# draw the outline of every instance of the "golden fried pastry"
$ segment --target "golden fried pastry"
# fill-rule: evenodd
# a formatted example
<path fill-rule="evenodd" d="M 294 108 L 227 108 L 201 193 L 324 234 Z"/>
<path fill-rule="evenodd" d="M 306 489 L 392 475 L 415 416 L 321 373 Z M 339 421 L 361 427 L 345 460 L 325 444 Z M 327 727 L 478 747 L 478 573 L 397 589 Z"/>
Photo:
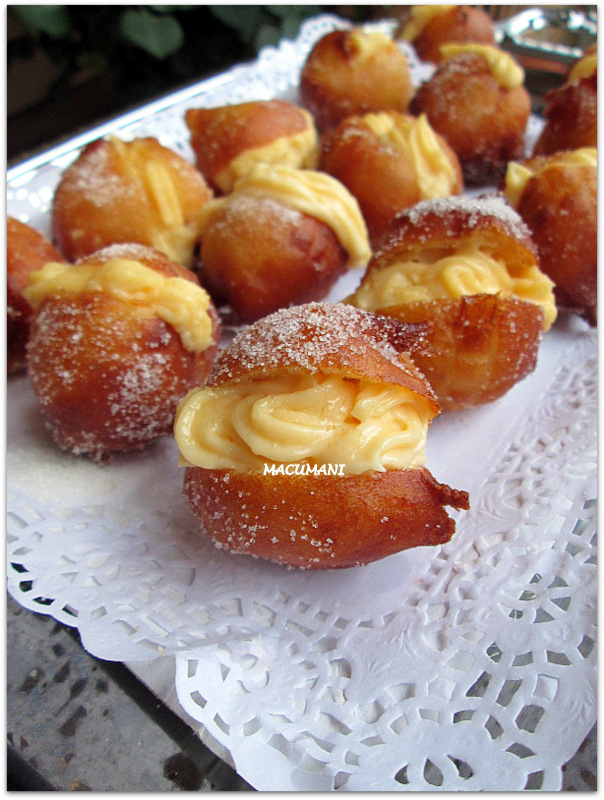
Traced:
<path fill-rule="evenodd" d="M 495 45 L 495 29 L 493 21 L 487 12 L 479 6 L 457 5 L 419 5 L 411 7 L 409 17 L 401 32 L 401 38 L 413 45 L 420 59 L 427 62 L 440 63 L 441 57 L 440 46 L 447 43 L 478 43 Z"/>
<path fill-rule="evenodd" d="M 275 99 L 267 101 L 253 101 L 240 104 L 207 109 L 203 108 L 187 110 L 185 120 L 191 135 L 191 144 L 195 154 L 197 167 L 217 194 L 225 194 L 231 191 L 237 179 L 248 174 L 252 167 L 257 163 L 279 164 L 298 168 L 312 168 L 315 164 L 317 140 L 317 132 L 311 114 L 306 110 L 286 101 Z"/>
<path fill-rule="evenodd" d="M 313 47 L 302 69 L 300 80 L 300 96 L 303 103 L 311 112 L 320 131 L 333 127 L 345 118 L 352 115 L 384 110 L 406 111 L 413 92 L 409 66 L 405 56 L 388 35 L 377 32 L 366 32 L 359 28 L 333 31 L 322 37 Z"/>
<path fill-rule="evenodd" d="M 439 544 L 450 539 L 455 527 L 443 507 L 468 508 L 468 494 L 438 483 L 425 466 L 425 443 L 429 424 L 439 410 L 432 391 L 405 351 L 421 346 L 422 330 L 341 304 L 313 303 L 276 312 L 244 330 L 219 356 L 206 387 L 191 391 L 179 406 L 174 432 L 185 469 L 184 492 L 190 507 L 217 546 L 299 568 L 332 569 L 365 564 L 410 547 Z"/>
<path fill-rule="evenodd" d="M 460 409 L 492 401 L 503 394 L 534 369 L 541 335 L 555 321 L 556 311 L 551 281 L 539 270 L 537 253 L 528 230 L 516 212 L 499 197 L 476 199 L 455 197 L 423 202 L 397 216 L 383 245 L 372 257 L 358 289 L 346 302 L 409 323 L 430 321 L 434 324 L 426 336 L 432 352 L 414 354 L 413 358 L 432 386 L 444 411 Z"/>
<path fill-rule="evenodd" d="M 420 86 L 409 106 L 411 113 L 418 115 L 425 112 L 433 129 L 445 139 L 458 157 L 462 167 L 464 180 L 468 185 L 483 185 L 500 179 L 509 161 L 523 157 L 526 128 L 531 109 L 530 98 L 523 84 L 524 72 L 508 53 L 492 46 L 471 44 L 464 45 L 448 44 L 441 47 L 443 60 L 432 77 Z"/>
<path fill-rule="evenodd" d="M 535 145 L 533 155 L 548 155 L 559 151 L 572 150 L 584 147 L 597 147 L 597 50 L 591 47 L 585 54 L 571 69 L 567 79 L 563 85 L 547 93 L 545 97 L 546 103 L 544 114 L 545 118 L 545 125 Z"/>
<path fill-rule="evenodd" d="M 597 152 L 596 148 L 581 148 L 570 152 L 561 152 L 548 156 L 540 156 L 521 162 L 512 162 L 507 168 L 504 191 L 507 200 L 518 212 L 528 227 L 539 254 L 541 268 L 555 283 L 555 294 L 557 305 L 581 315 L 593 326 L 597 325 Z"/>
<path fill-rule="evenodd" d="M 24 371 L 26 367 L 26 346 L 29 336 L 29 328 L 33 311 L 23 292 L 28 283 L 30 273 L 39 269 L 47 262 L 61 260 L 62 256 L 46 237 L 34 228 L 14 218 L 7 217 L 7 297 L 7 374 L 14 374 Z"/>
<path fill-rule="evenodd" d="M 259 164 L 246 177 L 239 179 L 231 195 L 213 200 L 205 207 L 202 221 L 199 276 L 202 284 L 210 293 L 219 307 L 226 303 L 233 319 L 250 322 L 283 307 L 323 298 L 338 278 L 350 267 L 365 267 L 370 255 L 367 230 L 357 201 L 339 181 L 322 172 Z"/>
<path fill-rule="evenodd" d="M 591 76 L 597 72 L 597 43 L 594 43 L 586 48 L 582 57 L 578 59 L 570 69 L 565 82 L 568 83 L 573 83 L 583 78 Z"/>
<path fill-rule="evenodd" d="M 76 260 L 105 246 L 116 243 L 140 243 L 161 251 L 173 261 L 188 267 L 192 261 L 194 244 L 197 238 L 199 214 L 203 206 L 211 197 L 212 193 L 200 172 L 181 156 L 150 137 L 127 142 L 113 137 L 92 142 L 64 172 L 55 192 L 52 221 L 53 239 L 68 260 Z"/>
<path fill-rule="evenodd" d="M 28 348 L 28 372 L 45 421 L 60 448 L 99 461 L 114 452 L 140 448 L 154 439 L 171 432 L 177 404 L 190 389 L 205 382 L 217 351 L 219 331 L 218 318 L 209 298 L 191 271 L 169 260 L 164 254 L 141 245 L 112 245 L 73 263 L 50 262 L 31 276 L 25 295 L 35 311 Z"/>
<path fill-rule="evenodd" d="M 394 111 L 388 111 L 350 117 L 322 136 L 318 167 L 341 181 L 357 199 L 367 225 L 372 247 L 377 246 L 397 212 L 422 200 L 458 194 L 463 190 L 463 179 L 458 158 L 443 138 L 434 132 L 424 114 L 417 118 Z"/>

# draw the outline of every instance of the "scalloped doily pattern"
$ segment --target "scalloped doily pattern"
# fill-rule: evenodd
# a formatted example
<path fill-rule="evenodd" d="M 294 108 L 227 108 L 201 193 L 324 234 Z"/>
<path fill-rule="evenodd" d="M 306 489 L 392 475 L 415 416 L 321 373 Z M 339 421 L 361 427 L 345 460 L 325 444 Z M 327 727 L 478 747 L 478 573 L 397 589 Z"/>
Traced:
<path fill-rule="evenodd" d="M 11 380 L 8 391 L 7 510 L 9 591 L 21 605 L 77 627 L 85 647 L 97 657 L 135 663 L 167 656 L 176 660 L 175 690 L 183 710 L 200 725 L 203 740 L 225 752 L 245 779 L 261 790 L 559 790 L 562 764 L 572 756 L 594 723 L 596 710 L 596 506 L 597 338 L 581 325 L 561 321 L 543 342 L 536 373 L 492 406 L 438 420 L 433 456 L 437 478 L 471 491 L 472 510 L 458 517 L 458 532 L 446 546 L 408 551 L 365 568 L 318 574 L 300 573 L 216 550 L 199 532 L 181 497 L 182 473 L 177 469 L 175 443 L 166 440 L 102 466 L 57 452 L 41 424 L 27 378 Z M 272 96 L 294 96 L 298 71 L 311 43 L 336 24 L 332 17 L 320 17 L 306 25 L 299 40 L 266 50 L 258 61 L 202 85 L 199 97 L 185 96 L 168 107 L 120 127 L 120 136 L 153 133 L 168 145 L 189 153 L 181 112 L 194 102 L 209 104 Z M 46 231 L 53 190 L 61 170 L 75 155 L 67 150 L 33 171 L 9 177 L 8 212 Z M 333 299 L 343 298 L 350 288 L 339 286 Z"/>
<path fill-rule="evenodd" d="M 501 458 L 469 523 L 437 555 L 400 607 L 379 619 L 353 620 L 284 596 L 280 612 L 273 608 L 267 618 L 267 632 L 258 642 L 219 645 L 209 671 L 207 658 L 181 657 L 177 660 L 184 708 L 196 719 L 203 708 L 204 722 L 217 739 L 234 736 L 236 742 L 257 736 L 272 750 L 271 769 L 291 770 L 294 788 L 307 788 L 312 773 L 314 790 L 483 790 L 560 789 L 560 772 L 551 763 L 561 764 L 574 753 L 567 743 L 577 729 L 587 732 L 595 714 L 595 604 L 596 458 L 593 421 L 596 410 L 595 360 L 591 358 L 580 372 L 562 368 L 537 414 Z M 568 416 L 570 408 L 582 409 L 574 420 Z M 217 703 L 216 686 L 223 686 Z"/>

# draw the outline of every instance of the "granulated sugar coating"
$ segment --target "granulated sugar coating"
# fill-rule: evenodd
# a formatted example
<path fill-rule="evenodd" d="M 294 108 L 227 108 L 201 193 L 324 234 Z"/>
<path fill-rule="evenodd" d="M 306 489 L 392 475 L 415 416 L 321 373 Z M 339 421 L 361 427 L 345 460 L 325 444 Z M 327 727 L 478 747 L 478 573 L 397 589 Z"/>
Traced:
<path fill-rule="evenodd" d="M 183 493 L 205 532 L 221 547 L 303 569 L 333 569 L 365 564 L 407 548 L 447 542 L 456 527 L 444 508 L 468 508 L 468 494 L 441 484 L 421 465 L 368 468 L 357 474 L 344 468 L 343 473 L 266 472 L 247 466 L 205 467 L 187 464 Z M 422 324 L 403 324 L 397 320 L 342 304 L 323 302 L 293 307 L 268 316 L 241 332 L 218 358 L 207 385 L 214 387 L 257 381 L 261 387 L 266 378 L 293 372 L 328 374 L 351 380 L 358 379 L 383 387 L 402 386 L 414 393 L 408 403 L 420 411 L 426 427 L 440 410 L 431 387 L 411 359 L 408 351 L 423 347 L 428 328 Z M 395 434 L 404 431 L 409 420 L 401 410 Z"/>
<path fill-rule="evenodd" d="M 516 211 L 500 195 L 492 196 L 471 197 L 462 195 L 423 201 L 417 204 L 406 213 L 408 217 L 414 224 L 420 225 L 427 214 L 444 216 L 454 211 L 460 211 L 468 215 L 465 223 L 469 228 L 473 228 L 481 221 L 485 219 L 497 220 L 506 227 L 507 231 L 510 236 L 523 238 L 530 235 L 530 231 Z"/>
<path fill-rule="evenodd" d="M 199 315 L 206 314 L 212 327 L 209 346 L 202 350 L 188 349 L 180 332 L 156 313 L 151 292 L 144 292 L 146 283 L 128 285 L 138 291 L 129 295 L 118 281 L 106 289 L 75 285 L 74 292 L 51 286 L 41 299 L 32 322 L 28 351 L 28 374 L 44 420 L 59 447 L 77 455 L 85 454 L 95 460 L 102 460 L 114 452 L 138 449 L 157 438 L 170 433 L 178 403 L 191 388 L 204 382 L 217 351 L 219 331 L 216 312 L 212 306 L 199 308 Z M 138 245 L 113 245 L 66 268 L 77 273 L 85 272 L 86 264 L 97 266 L 117 256 L 124 256 L 126 264 L 137 257 L 136 267 L 148 267 L 149 274 L 165 274 L 167 278 L 182 278 L 185 286 L 197 283 L 192 274 L 154 250 Z M 166 296 L 159 293 L 158 305 L 167 305 Z"/>
<path fill-rule="evenodd" d="M 339 303 L 321 302 L 297 306 L 279 311 L 260 320 L 237 335 L 226 350 L 219 354 L 207 385 L 218 385 L 243 375 L 249 376 L 251 372 L 265 374 L 275 370 L 291 369 L 311 372 L 349 372 L 353 375 L 377 373 L 383 380 L 386 374 L 391 382 L 405 385 L 430 397 L 433 393 L 421 374 L 405 354 L 425 347 L 426 325 L 406 325 L 388 317 L 381 316 Z"/>
<path fill-rule="evenodd" d="M 469 509 L 468 494 L 440 483 L 424 468 L 365 473 L 357 476 L 312 478 L 307 476 L 287 477 L 263 476 L 258 473 L 188 468 L 185 475 L 184 492 L 192 511 L 199 519 L 203 529 L 219 548 L 266 559 L 283 565 L 300 569 L 338 569 L 363 565 L 411 547 L 440 545 L 450 539 L 455 529 L 455 523 L 444 510 L 448 506 L 459 509 Z"/>

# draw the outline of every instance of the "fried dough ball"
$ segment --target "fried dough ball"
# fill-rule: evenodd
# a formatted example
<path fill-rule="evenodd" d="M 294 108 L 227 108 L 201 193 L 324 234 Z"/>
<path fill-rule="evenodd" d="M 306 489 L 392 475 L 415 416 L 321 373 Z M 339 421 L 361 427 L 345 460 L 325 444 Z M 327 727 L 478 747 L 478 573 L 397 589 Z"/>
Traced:
<path fill-rule="evenodd" d="M 199 275 L 202 282 L 228 320 L 250 322 L 281 308 L 323 298 L 339 277 L 350 267 L 364 267 L 371 256 L 366 227 L 357 202 L 341 183 L 324 173 L 258 163 L 249 175 L 239 181 L 230 195 L 207 204 L 202 225 Z"/>
<path fill-rule="evenodd" d="M 383 245 L 372 257 L 358 289 L 345 302 L 407 323 L 432 322 L 432 328 L 425 336 L 431 347 L 430 352 L 413 354 L 414 361 L 425 375 L 437 395 L 443 411 L 457 410 L 489 402 L 501 396 L 534 369 L 542 333 L 550 327 L 557 316 L 551 282 L 539 269 L 537 253 L 528 230 L 516 212 L 499 197 L 476 199 L 452 197 L 423 202 L 397 216 Z"/>
<path fill-rule="evenodd" d="M 203 530 L 219 547 L 302 569 L 333 569 L 363 565 L 410 547 L 440 544 L 451 538 L 455 527 L 444 506 L 468 509 L 468 494 L 438 483 L 425 466 L 425 441 L 429 424 L 439 410 L 430 387 L 405 351 L 421 347 L 421 330 L 340 304 L 313 303 L 277 312 L 247 328 L 220 354 L 206 388 L 192 391 L 180 404 L 174 431 L 185 471 L 184 494 Z"/>
<path fill-rule="evenodd" d="M 211 301 L 191 271 L 170 261 L 165 255 L 141 245 L 112 245 L 71 264 L 50 262 L 31 276 L 26 295 L 35 311 L 28 348 L 28 373 L 45 422 L 60 449 L 101 461 L 115 452 L 141 448 L 159 436 L 170 434 L 178 402 L 191 388 L 204 383 L 218 349 L 219 323 Z"/>
<path fill-rule="evenodd" d="M 458 5 L 418 5 L 410 8 L 410 17 L 401 31 L 401 38 L 413 45 L 419 58 L 424 61 L 438 63 L 442 60 L 440 46 L 447 43 L 478 43 L 495 45 L 495 29 L 493 21 L 487 12 L 478 6 Z"/>
<path fill-rule="evenodd" d="M 524 72 L 511 56 L 498 48 L 482 45 L 462 45 L 448 44 L 441 48 L 444 59 L 432 77 L 420 86 L 410 104 L 410 112 L 417 115 L 425 112 L 433 129 L 445 139 L 459 158 L 466 185 L 483 185 L 500 180 L 509 161 L 524 157 L 526 127 L 531 109 L 530 97 L 523 84 Z"/>
<path fill-rule="evenodd" d="M 316 154 L 317 134 L 312 117 L 308 111 L 293 104 L 279 99 L 256 101 L 214 108 L 189 109 L 184 116 L 191 135 L 191 144 L 195 154 L 197 167 L 217 194 L 226 194 L 231 191 L 237 179 L 247 174 L 256 163 L 280 164 L 300 168 L 310 168 L 314 166 Z"/>
<path fill-rule="evenodd" d="M 545 119 L 545 125 L 535 145 L 533 155 L 549 155 L 559 151 L 572 150 L 584 147 L 597 147 L 597 50 L 589 49 L 583 58 L 578 61 L 571 70 L 564 84 L 546 94 Z"/>
<path fill-rule="evenodd" d="M 591 326 L 597 326 L 597 195 L 598 191 L 597 152 L 596 148 L 581 148 L 574 151 L 557 153 L 549 156 L 540 156 L 521 162 L 513 162 L 508 166 L 504 190 L 507 200 L 518 212 L 530 230 L 539 254 L 541 269 L 555 282 L 556 305 L 583 316 Z"/>
<path fill-rule="evenodd" d="M 189 267 L 192 261 L 194 244 L 197 238 L 200 210 L 213 195 L 200 172 L 184 158 L 149 136 L 128 142 L 111 137 L 91 142 L 64 172 L 54 194 L 52 222 L 53 239 L 66 258 L 73 261 L 108 245 L 116 243 L 139 243 L 161 251 L 173 261 Z"/>
<path fill-rule="evenodd" d="M 318 167 L 341 181 L 357 199 L 367 225 L 372 247 L 377 246 L 397 212 L 422 200 L 462 193 L 463 179 L 458 158 L 443 138 L 433 131 L 424 114 L 417 118 L 394 111 L 387 111 L 348 118 L 335 128 L 322 136 Z"/>
<path fill-rule="evenodd" d="M 31 226 L 11 217 L 7 217 L 7 226 L 7 374 L 11 375 L 24 371 L 26 367 L 26 345 L 29 338 L 29 328 L 33 311 L 23 292 L 28 283 L 30 273 L 39 269 L 47 262 L 61 260 L 62 256 L 46 237 Z"/>
<path fill-rule="evenodd" d="M 345 118 L 352 115 L 384 110 L 406 111 L 413 92 L 409 67 L 407 59 L 390 37 L 378 32 L 366 32 L 358 28 L 333 31 L 322 37 L 313 47 L 302 69 L 300 80 L 300 96 L 303 103 L 311 112 L 320 131 L 334 127 Z"/>

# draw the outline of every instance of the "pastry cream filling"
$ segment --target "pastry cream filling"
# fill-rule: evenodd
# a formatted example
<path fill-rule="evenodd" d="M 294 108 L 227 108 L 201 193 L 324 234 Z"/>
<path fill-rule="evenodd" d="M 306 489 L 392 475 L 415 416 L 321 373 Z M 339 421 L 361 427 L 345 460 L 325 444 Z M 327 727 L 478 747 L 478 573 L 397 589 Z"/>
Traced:
<path fill-rule="evenodd" d="M 479 294 L 501 294 L 537 304 L 542 308 L 544 316 L 544 330 L 548 330 L 557 315 L 551 280 L 535 265 L 513 274 L 508 269 L 504 263 L 481 251 L 478 246 L 469 243 L 453 254 L 445 256 L 440 253 L 430 260 L 427 255 L 422 259 L 396 262 L 383 269 L 373 271 L 368 278 L 347 301 L 358 308 L 372 310 L 421 301 L 429 301 L 444 298 L 457 298 Z"/>
<path fill-rule="evenodd" d="M 363 119 L 364 124 L 377 136 L 382 144 L 406 156 L 412 164 L 415 170 L 422 199 L 432 199 L 451 195 L 455 188 L 457 176 L 454 167 L 439 142 L 435 132 L 429 124 L 426 114 L 422 113 L 418 118 L 407 116 L 394 117 L 386 112 L 366 114 Z"/>
<path fill-rule="evenodd" d="M 570 71 L 567 78 L 567 83 L 571 83 L 579 81 L 580 79 L 589 77 L 597 70 L 597 51 L 584 56 L 576 62 Z"/>
<path fill-rule="evenodd" d="M 507 201 L 513 208 L 517 209 L 527 183 L 534 175 L 555 165 L 586 166 L 597 168 L 597 148 L 584 147 L 572 151 L 558 153 L 553 159 L 549 159 L 540 167 L 529 166 L 518 162 L 509 162 L 506 172 L 504 194 Z"/>
<path fill-rule="evenodd" d="M 424 29 L 430 20 L 447 12 L 456 6 L 450 5 L 416 5 L 411 8 L 410 15 L 410 19 L 405 26 L 402 33 L 402 38 L 408 41 L 413 41 Z"/>
<path fill-rule="evenodd" d="M 474 43 L 448 43 L 440 47 L 441 55 L 445 61 L 460 54 L 475 53 L 483 56 L 486 60 L 492 74 L 500 87 L 508 89 L 512 89 L 523 85 L 525 76 L 523 68 L 506 52 L 494 46 Z"/>
<path fill-rule="evenodd" d="M 112 136 L 112 142 L 118 154 L 134 180 L 140 181 L 151 204 L 157 212 L 158 227 L 150 233 L 150 245 L 164 253 L 175 262 L 187 266 L 191 263 L 194 245 L 198 235 L 198 231 L 196 222 L 186 223 L 178 191 L 170 172 L 166 165 L 155 159 L 149 159 L 148 155 L 136 140 L 128 144 Z"/>
<path fill-rule="evenodd" d="M 355 475 L 367 472 L 421 467 L 425 462 L 425 448 L 429 417 L 428 406 L 419 395 L 401 386 L 377 384 L 336 376 L 285 373 L 273 378 L 240 381 L 221 386 L 194 389 L 180 402 L 175 421 L 175 436 L 180 452 L 180 466 L 262 472 L 267 464 L 307 463 L 313 465 L 344 464 L 342 474 Z"/>
<path fill-rule="evenodd" d="M 358 60 L 368 59 L 385 48 L 391 48 L 393 44 L 391 39 L 385 34 L 380 32 L 369 32 L 357 29 L 352 29 L 349 39 L 355 49 Z"/>
<path fill-rule="evenodd" d="M 366 225 L 357 202 L 350 192 L 335 178 L 317 171 L 297 169 L 281 165 L 257 164 L 250 173 L 236 182 L 233 194 L 261 198 L 268 198 L 320 220 L 330 227 L 349 256 L 348 265 L 352 268 L 365 268 L 371 254 Z M 201 234 L 214 211 L 229 198 L 219 198 L 206 204 L 202 210 Z"/>
<path fill-rule="evenodd" d="M 216 183 L 224 193 L 231 192 L 236 181 L 250 172 L 257 163 L 278 164 L 295 168 L 313 168 L 316 164 L 317 133 L 311 115 L 304 109 L 299 109 L 307 124 L 306 129 L 297 133 L 282 136 L 263 146 L 248 149 L 238 155 L 222 170 L 214 178 Z"/>
<path fill-rule="evenodd" d="M 29 284 L 24 294 L 35 310 L 47 296 L 59 292 L 75 293 L 90 292 L 105 292 L 118 299 L 143 304 L 152 313 L 172 326 L 180 336 L 184 347 L 191 352 L 202 352 L 212 343 L 213 327 L 208 311 L 210 303 L 209 297 L 203 288 L 181 277 L 167 277 L 137 261 L 115 258 L 104 263 L 75 265 L 53 262 L 45 264 L 43 268 L 31 274 Z"/>

